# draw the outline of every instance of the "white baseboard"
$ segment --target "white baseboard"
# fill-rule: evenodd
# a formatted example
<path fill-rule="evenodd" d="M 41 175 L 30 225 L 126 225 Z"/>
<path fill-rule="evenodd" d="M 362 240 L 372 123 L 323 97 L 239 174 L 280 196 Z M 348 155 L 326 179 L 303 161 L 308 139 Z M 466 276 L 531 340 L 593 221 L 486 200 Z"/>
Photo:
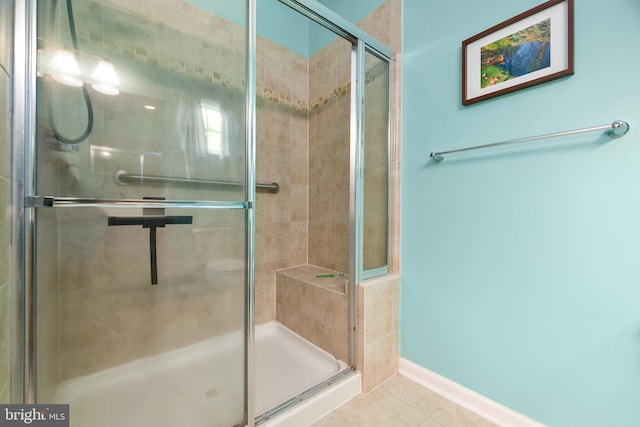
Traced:
<path fill-rule="evenodd" d="M 504 427 L 544 427 L 544 425 L 481 395 L 436 373 L 414 363 L 404 358 L 400 358 L 399 365 L 399 373 L 452 401 L 498 425 Z"/>

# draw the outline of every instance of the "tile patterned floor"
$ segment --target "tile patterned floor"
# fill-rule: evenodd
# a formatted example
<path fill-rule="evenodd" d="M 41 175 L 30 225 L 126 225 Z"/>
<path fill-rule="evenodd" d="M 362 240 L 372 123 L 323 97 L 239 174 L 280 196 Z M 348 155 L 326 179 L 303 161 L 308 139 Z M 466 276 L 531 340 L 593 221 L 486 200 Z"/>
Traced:
<path fill-rule="evenodd" d="M 438 394 L 416 383 L 401 375 L 396 375 L 379 387 L 367 394 L 360 394 L 312 425 L 312 427 L 497 427 L 497 425 L 458 405 Z"/>

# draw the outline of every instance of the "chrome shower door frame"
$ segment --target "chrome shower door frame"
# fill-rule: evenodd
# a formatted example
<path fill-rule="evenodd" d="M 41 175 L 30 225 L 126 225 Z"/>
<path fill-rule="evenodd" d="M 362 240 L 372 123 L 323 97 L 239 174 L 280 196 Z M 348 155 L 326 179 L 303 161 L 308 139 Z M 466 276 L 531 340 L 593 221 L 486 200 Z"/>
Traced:
<path fill-rule="evenodd" d="M 37 0 L 15 1 L 14 16 L 14 46 L 13 113 L 12 195 L 12 220 L 14 249 L 12 259 L 14 267 L 12 278 L 16 286 L 15 323 L 15 349 L 12 362 L 12 403 L 35 404 L 37 400 L 36 391 L 36 321 L 37 317 L 36 304 L 37 291 L 36 214 L 36 209 L 94 207 L 159 208 L 238 209 L 245 210 L 246 239 L 245 246 L 246 250 L 244 335 L 245 375 L 245 421 L 249 427 L 255 424 L 253 389 L 254 315 L 255 201 L 256 197 L 255 148 L 255 84 L 256 0 L 246 0 L 247 10 L 246 17 L 247 51 L 245 104 L 246 178 L 245 201 L 234 202 L 202 201 L 195 202 L 175 200 L 164 201 L 84 199 L 47 197 L 37 194 L 36 145 L 36 114 Z"/>
<path fill-rule="evenodd" d="M 35 401 L 35 330 L 33 322 L 35 318 L 35 226 L 33 209 L 25 208 L 25 198 L 27 194 L 34 194 L 35 178 L 35 166 L 33 159 L 35 140 L 35 95 L 36 25 L 35 0 L 14 1 L 14 48 L 13 111 L 12 172 L 12 220 L 14 251 L 13 279 L 16 291 L 15 322 L 16 345 L 13 361 L 12 399 L 16 402 L 31 403 Z"/>

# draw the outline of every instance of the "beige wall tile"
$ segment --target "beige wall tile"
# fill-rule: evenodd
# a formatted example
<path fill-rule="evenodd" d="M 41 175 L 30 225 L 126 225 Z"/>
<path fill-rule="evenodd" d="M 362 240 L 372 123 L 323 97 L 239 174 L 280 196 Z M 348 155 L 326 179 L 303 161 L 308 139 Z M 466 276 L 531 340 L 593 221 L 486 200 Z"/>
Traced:
<path fill-rule="evenodd" d="M 375 341 L 365 343 L 363 387 L 363 391 L 367 392 L 375 388 L 398 372 L 399 354 L 399 333 L 393 333 L 385 336 Z"/>
<path fill-rule="evenodd" d="M 369 341 L 375 341 L 386 335 L 396 332 L 399 324 L 398 318 L 399 292 L 400 280 L 398 276 L 385 276 L 384 278 L 374 279 L 371 284 L 363 285 L 365 292 L 365 332 Z"/>
<path fill-rule="evenodd" d="M 398 372 L 399 358 L 399 276 L 390 275 L 368 281 L 358 286 L 359 308 L 357 328 L 358 342 L 358 349 L 363 353 L 358 355 L 358 368 L 363 374 L 363 391 L 370 391 Z"/>
<path fill-rule="evenodd" d="M 276 289 L 275 279 L 268 279 L 269 274 L 275 276 L 275 269 L 307 263 L 308 233 L 307 229 L 308 207 L 308 114 L 297 109 L 298 102 L 308 103 L 308 60 L 266 39 L 258 38 L 257 76 L 258 86 L 268 93 L 272 100 L 258 103 L 257 124 L 257 176 L 259 181 L 280 183 L 280 194 L 259 194 L 256 207 L 257 221 L 256 253 L 258 266 L 269 263 L 272 272 L 264 271 L 257 279 L 256 288 L 269 295 L 275 295 Z M 261 298 L 256 304 L 259 321 L 266 321 L 284 317 L 276 308 L 276 300 Z M 273 313 L 270 320 L 267 313 Z"/>

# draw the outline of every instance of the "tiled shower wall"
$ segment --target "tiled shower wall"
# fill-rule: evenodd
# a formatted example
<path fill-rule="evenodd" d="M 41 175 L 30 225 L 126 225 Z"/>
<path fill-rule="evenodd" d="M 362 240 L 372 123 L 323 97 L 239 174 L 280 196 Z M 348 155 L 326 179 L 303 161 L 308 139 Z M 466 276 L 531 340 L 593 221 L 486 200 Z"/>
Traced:
<path fill-rule="evenodd" d="M 336 40 L 309 59 L 258 36 L 257 77 L 258 94 L 257 129 L 257 179 L 261 182 L 270 182 L 275 178 L 281 185 L 281 195 L 259 195 L 257 202 L 256 271 L 256 319 L 258 323 L 276 319 L 276 270 L 304 264 L 310 264 L 337 271 L 348 272 L 349 256 L 349 200 L 350 90 L 351 44 L 343 39 Z"/>
<path fill-rule="evenodd" d="M 307 58 L 262 37 L 257 38 L 257 108 L 256 129 L 257 147 L 256 172 L 258 182 L 279 182 L 281 191 L 277 194 L 257 194 L 256 209 L 256 323 L 262 323 L 276 319 L 276 271 L 283 268 L 307 263 L 308 242 L 307 219 L 309 214 L 308 207 L 308 159 L 309 153 L 308 108 L 308 90 L 307 79 L 309 63 Z"/>
<path fill-rule="evenodd" d="M 12 113 L 11 109 L 12 89 L 12 33 L 13 29 L 12 18 L 13 13 L 12 0 L 0 0 L 0 403 L 9 403 L 11 396 L 11 363 L 14 344 L 13 339 L 13 290 L 11 286 L 11 272 L 12 250 L 11 235 L 12 231 L 11 220 L 11 159 L 12 155 L 11 144 L 11 121 Z"/>
<path fill-rule="evenodd" d="M 309 117 L 309 244 L 309 264 L 315 265 L 332 270 L 348 273 L 349 269 L 350 150 L 351 66 L 351 43 L 341 38 L 337 38 L 310 59 L 309 74 L 309 96 L 312 107 Z"/>

